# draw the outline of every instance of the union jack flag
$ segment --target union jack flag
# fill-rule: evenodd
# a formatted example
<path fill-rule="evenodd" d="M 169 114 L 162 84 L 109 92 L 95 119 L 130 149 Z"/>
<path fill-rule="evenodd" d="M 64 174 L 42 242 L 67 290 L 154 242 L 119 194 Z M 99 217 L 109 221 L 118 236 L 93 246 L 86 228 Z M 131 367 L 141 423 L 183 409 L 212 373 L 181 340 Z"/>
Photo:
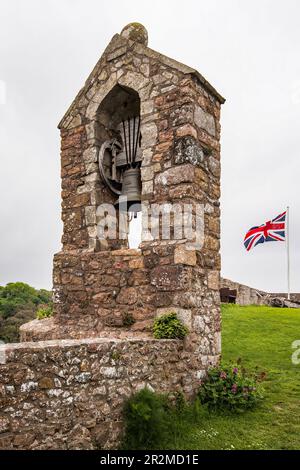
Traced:
<path fill-rule="evenodd" d="M 255 246 L 261 243 L 272 241 L 285 241 L 286 210 L 285 211 L 270 221 L 267 221 L 266 223 L 259 226 L 253 227 L 246 233 L 244 240 L 244 245 L 247 251 L 248 251 Z"/>

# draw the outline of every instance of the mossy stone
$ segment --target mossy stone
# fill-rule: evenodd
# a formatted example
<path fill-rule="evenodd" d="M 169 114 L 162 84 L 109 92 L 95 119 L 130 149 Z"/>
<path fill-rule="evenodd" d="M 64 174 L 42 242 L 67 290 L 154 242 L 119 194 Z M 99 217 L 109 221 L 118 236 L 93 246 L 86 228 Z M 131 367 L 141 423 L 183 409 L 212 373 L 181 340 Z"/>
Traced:
<path fill-rule="evenodd" d="M 148 33 L 145 27 L 140 23 L 136 22 L 132 22 L 127 25 L 122 29 L 121 34 L 124 38 L 137 42 L 141 43 L 146 46 L 147 46 L 148 42 Z"/>

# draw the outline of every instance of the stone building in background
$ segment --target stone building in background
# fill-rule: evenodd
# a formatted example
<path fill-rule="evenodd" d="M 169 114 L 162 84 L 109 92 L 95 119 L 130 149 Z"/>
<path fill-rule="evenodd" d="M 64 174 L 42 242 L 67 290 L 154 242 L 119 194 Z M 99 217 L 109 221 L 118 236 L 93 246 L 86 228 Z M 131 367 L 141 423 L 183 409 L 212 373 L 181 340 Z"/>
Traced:
<path fill-rule="evenodd" d="M 266 305 L 278 307 L 282 307 L 299 308 L 300 300 L 300 293 L 290 293 L 290 302 L 287 298 L 287 293 L 272 293 L 263 291 L 225 278 L 220 278 L 220 295 L 221 303 L 233 303 L 244 306 L 249 305 Z"/>
<path fill-rule="evenodd" d="M 273 295 L 267 293 L 240 283 L 231 281 L 231 280 L 224 278 L 220 278 L 220 294 L 221 302 L 226 303 L 233 303 L 241 305 L 268 305 L 268 298 Z"/>
<path fill-rule="evenodd" d="M 220 268 L 220 109 L 224 100 L 199 72 L 147 47 L 147 32 L 141 24 L 133 23 L 114 36 L 59 125 L 61 136 L 62 215 L 63 225 L 62 250 L 54 256 L 53 282 L 55 316 L 51 319 L 32 322 L 22 327 L 22 341 L 53 340 L 45 343 L 24 343 L 19 347 L 10 346 L 9 361 L 17 362 L 23 347 L 29 360 L 35 355 L 39 359 L 31 366 L 31 387 L 25 380 L 20 386 L 35 399 L 35 407 L 51 407 L 52 398 L 56 400 L 54 413 L 57 422 L 64 422 L 63 430 L 47 441 L 47 419 L 54 421 L 50 411 L 32 432 L 31 448 L 66 448 L 70 439 L 79 441 L 78 447 L 112 446 L 118 435 L 122 404 L 128 395 L 146 385 L 162 392 L 181 389 L 189 397 L 196 391 L 209 366 L 218 364 L 221 347 L 220 298 L 219 294 Z M 138 250 L 128 248 L 127 229 L 118 230 L 115 237 L 99 238 L 99 228 L 107 214 L 100 209 L 105 204 L 116 209 L 118 229 L 120 218 L 130 219 L 132 207 L 128 204 L 123 211 L 118 197 L 125 192 L 139 206 L 149 209 L 162 204 L 176 205 L 178 210 L 191 207 L 190 219 L 195 230 L 200 209 L 203 232 L 201 243 L 195 244 L 185 236 L 174 237 L 177 227 L 175 214 L 170 214 L 170 236 L 154 238 L 146 234 L 144 217 L 142 241 Z M 190 328 L 186 340 L 154 340 L 151 329 L 154 318 L 166 312 L 174 312 Z M 160 232 L 161 214 L 150 221 Z M 24 427 L 23 414 L 19 419 L 18 436 Z M 26 422 L 34 425 L 34 414 L 30 411 Z M 16 401 L 11 405 L 16 412 L 21 405 Z M 6 379 L 9 383 L 11 370 L 7 366 Z M 61 371 L 59 385 L 53 379 Z M 11 443 L 18 449 L 25 445 Z M 49 389 L 62 391 L 49 393 Z M 67 414 L 64 407 L 68 400 Z"/>

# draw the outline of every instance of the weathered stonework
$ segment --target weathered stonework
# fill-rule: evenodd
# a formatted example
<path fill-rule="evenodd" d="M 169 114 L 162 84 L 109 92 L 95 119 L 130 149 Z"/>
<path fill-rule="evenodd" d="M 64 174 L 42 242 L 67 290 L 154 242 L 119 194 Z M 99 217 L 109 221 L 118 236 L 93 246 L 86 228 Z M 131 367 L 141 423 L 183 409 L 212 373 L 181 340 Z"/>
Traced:
<path fill-rule="evenodd" d="M 0 401 L 1 405 L 0 418 L 0 449 L 85 449 L 116 448 L 120 438 L 123 401 L 136 391 L 146 386 L 156 391 L 163 392 L 182 389 L 191 390 L 192 376 L 196 382 L 196 374 L 190 366 L 189 374 L 184 368 L 182 361 L 186 355 L 181 341 L 159 340 L 130 340 L 86 339 L 78 340 L 53 341 L 8 345 L 6 352 L 6 364 L 0 366 Z"/>
<path fill-rule="evenodd" d="M 141 40 L 131 40 L 135 26 L 130 25 L 122 34 L 114 37 L 60 124 L 62 140 L 62 219 L 64 223 L 63 250 L 55 255 L 53 280 L 55 299 L 55 318 L 47 328 L 51 337 L 79 337 L 109 334 L 109 329 L 118 327 L 118 337 L 128 330 L 122 327 L 122 318 L 129 313 L 135 319 L 130 331 L 149 332 L 158 305 L 157 292 L 162 291 L 168 292 L 168 306 L 170 310 L 179 307 L 175 291 L 195 293 L 201 298 L 218 289 L 220 230 L 219 226 L 220 166 L 219 124 L 221 97 L 196 71 L 148 48 L 146 34 L 142 27 L 138 26 L 137 35 Z M 139 253 L 123 251 L 127 246 L 127 240 L 97 240 L 97 206 L 101 203 L 114 203 L 115 199 L 100 177 L 97 162 L 100 145 L 107 136 L 107 114 L 110 108 L 105 99 L 111 91 L 112 99 L 121 100 L 117 94 L 119 85 L 138 93 L 140 101 L 142 148 L 143 153 L 141 174 L 143 204 L 173 202 L 182 206 L 186 203 L 196 202 L 205 205 L 204 230 L 205 240 L 204 249 L 187 251 L 184 245 L 144 239 Z M 23 339 L 39 338 L 35 323 L 24 327 Z M 212 303 L 216 308 L 209 313 L 214 316 L 219 309 L 218 297 Z M 190 308 L 188 299 L 186 307 Z"/>
<path fill-rule="evenodd" d="M 219 295 L 220 249 L 220 108 L 224 100 L 210 84 L 196 71 L 147 47 L 147 36 L 143 27 L 130 25 L 114 37 L 59 125 L 61 137 L 62 217 L 63 223 L 62 250 L 54 256 L 53 282 L 55 315 L 52 319 L 31 322 L 21 328 L 22 341 L 61 340 L 47 345 L 30 343 L 12 347 L 8 364 L 0 368 L 6 384 L 18 385 L 11 400 L 4 394 L 7 405 L 1 416 L 0 426 L 5 430 L 0 447 L 65 448 L 74 440 L 74 446 L 89 448 L 103 443 L 97 433 L 103 434 L 103 422 L 108 423 L 110 432 L 105 446 L 110 446 L 118 433 L 123 398 L 145 383 L 160 391 L 170 391 L 180 388 L 189 396 L 196 391 L 209 366 L 217 363 L 220 355 L 220 299 Z M 98 206 L 103 203 L 116 204 L 116 198 L 100 175 L 98 165 L 100 147 L 112 134 L 124 113 L 125 104 L 139 112 L 141 125 L 141 165 L 142 203 L 149 208 L 152 204 L 175 203 L 181 208 L 186 204 L 203 204 L 204 244 L 191 250 L 186 240 L 144 238 L 138 250 L 129 250 L 126 237 L 99 241 L 97 236 Z M 191 331 L 184 342 L 153 341 L 151 330 L 154 318 L 164 312 L 175 312 Z M 27 397 L 34 398 L 36 417 L 41 416 L 41 424 L 35 426 L 38 419 L 23 410 Z M 116 349 L 125 359 L 120 370 L 109 355 Z M 67 369 L 62 386 L 52 386 L 60 368 Z M 26 428 L 28 422 L 28 443 L 22 442 L 21 432 Z M 19 370 L 27 376 L 17 383 L 14 375 Z M 63 338 L 77 338 L 76 342 L 63 343 Z M 151 222 L 159 228 L 159 217 Z M 177 228 L 171 219 L 171 233 Z M 30 362 L 21 362 L 22 353 Z M 194 224 L 196 213 L 194 208 L 191 216 Z M 66 408 L 64 399 L 71 402 Z M 52 395 L 46 390 L 51 385 Z M 98 395 L 94 390 L 105 390 Z"/>
<path fill-rule="evenodd" d="M 298 304 L 300 303 L 300 293 L 291 293 L 289 302 L 287 298 L 287 293 L 282 293 L 266 292 L 225 278 L 221 278 L 220 285 L 221 301 L 225 303 L 230 302 L 245 306 L 248 305 L 264 305 L 282 307 L 299 308 Z"/>

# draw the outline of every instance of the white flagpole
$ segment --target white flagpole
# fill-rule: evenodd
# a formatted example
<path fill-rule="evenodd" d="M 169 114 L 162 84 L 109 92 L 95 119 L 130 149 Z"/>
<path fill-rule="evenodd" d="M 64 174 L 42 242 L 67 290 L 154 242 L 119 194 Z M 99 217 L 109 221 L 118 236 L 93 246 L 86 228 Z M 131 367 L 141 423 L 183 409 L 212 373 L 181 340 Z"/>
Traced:
<path fill-rule="evenodd" d="M 288 300 L 290 300 L 290 259 L 289 232 L 289 206 L 287 206 L 286 215 L 286 241 L 287 261 L 287 280 L 288 296 Z"/>

